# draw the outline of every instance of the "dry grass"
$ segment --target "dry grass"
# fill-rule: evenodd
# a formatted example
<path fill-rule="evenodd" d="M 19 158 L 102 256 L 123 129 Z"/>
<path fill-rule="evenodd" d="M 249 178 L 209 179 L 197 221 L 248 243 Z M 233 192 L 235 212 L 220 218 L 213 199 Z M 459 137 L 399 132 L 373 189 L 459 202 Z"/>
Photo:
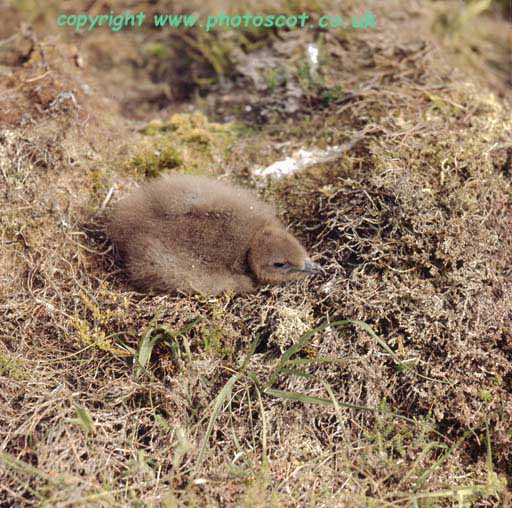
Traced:
<path fill-rule="evenodd" d="M 511 109 L 505 92 L 499 97 L 502 74 L 496 72 L 485 86 L 466 70 L 488 65 L 473 55 L 469 67 L 451 68 L 462 54 L 453 55 L 438 27 L 455 16 L 454 4 L 404 1 L 375 8 L 384 21 L 377 31 L 270 35 L 243 49 L 256 59 L 266 54 L 281 71 L 278 79 L 245 74 L 231 47 L 240 35 L 228 34 L 228 70 L 216 69 L 205 52 L 194 65 L 207 70 L 212 81 L 201 85 L 211 96 L 186 99 L 223 119 L 236 117 L 247 122 L 222 126 L 200 114 L 170 114 L 185 108 L 163 83 L 151 84 L 148 77 L 162 68 L 160 49 L 148 57 L 148 43 L 186 51 L 190 42 L 149 32 L 103 36 L 66 40 L 48 36 L 48 18 L 34 17 L 35 33 L 25 28 L 0 46 L 0 320 L 0 507 L 174 507 L 178 506 L 297 507 L 505 507 L 510 505 L 512 420 L 512 263 Z M 114 261 L 99 219 L 110 201 L 144 178 L 166 170 L 211 172 L 253 186 L 280 204 L 282 215 L 326 269 L 326 276 L 280 287 L 262 288 L 255 296 L 210 298 L 133 293 Z M 290 154 L 295 148 L 341 144 L 364 131 L 366 135 L 341 159 L 278 182 L 262 182 L 251 177 L 251 169 Z M 322 60 L 316 74 L 305 66 L 304 49 L 318 34 Z M 12 2 L 9 18 L 14 25 L 34 9 Z M 490 16 L 479 26 L 498 31 L 506 22 Z M 242 91 L 251 99 L 252 113 L 246 115 Z M 282 4 L 283 11 L 303 9 L 300 5 Z M 104 59 L 111 54 L 113 68 L 107 72 Z M 226 40 L 214 34 L 212 41 L 222 46 Z M 294 57 L 285 59 L 286 42 Z M 168 67 L 157 76 L 172 76 Z M 157 121 L 148 121 L 160 106 Z M 326 4 L 308 10 L 326 11 Z"/>

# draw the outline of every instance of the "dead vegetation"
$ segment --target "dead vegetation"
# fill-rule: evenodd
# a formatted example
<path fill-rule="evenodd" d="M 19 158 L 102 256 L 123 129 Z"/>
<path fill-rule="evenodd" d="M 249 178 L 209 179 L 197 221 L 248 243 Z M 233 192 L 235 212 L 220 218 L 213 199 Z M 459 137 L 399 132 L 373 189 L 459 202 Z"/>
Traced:
<path fill-rule="evenodd" d="M 510 505 L 512 420 L 512 261 L 511 113 L 502 71 L 476 81 L 471 69 L 488 67 L 475 50 L 469 64 L 455 46 L 469 36 L 464 27 L 482 20 L 475 48 L 507 26 L 505 21 L 482 12 L 468 19 L 450 3 L 405 2 L 374 6 L 383 21 L 377 31 L 306 33 L 286 31 L 240 42 L 241 33 L 211 34 L 200 55 L 191 49 L 199 32 L 171 35 L 152 31 L 126 34 L 93 33 L 82 39 L 49 34 L 49 14 L 31 17 L 33 29 L 18 25 L 33 10 L 13 2 L 8 8 L 14 36 L 6 32 L 0 46 L 0 339 L 0 506 L 94 507 L 135 506 L 272 506 L 505 507 Z M 327 271 L 326 277 L 262 290 L 254 296 L 221 298 L 142 295 L 132 291 L 114 261 L 99 219 L 104 208 L 136 182 L 164 171 L 207 172 L 258 187 L 266 197 L 277 201 L 285 219 Z M 364 136 L 343 157 L 274 183 L 253 177 L 251 172 L 302 147 L 326 147 L 346 142 L 364 131 Z M 175 68 L 161 56 L 178 48 L 192 59 L 177 83 L 197 78 L 194 95 L 172 95 Z M 333 5 L 282 4 L 282 11 L 327 12 Z M 314 42 L 319 47 L 319 68 L 308 65 L 307 47 Z M 207 50 L 226 56 L 226 68 L 213 63 Z M 438 29 L 450 21 L 453 49 Z M 88 8 L 100 12 L 111 4 L 94 2 Z M 342 14 L 362 7 L 343 3 Z M 272 63 L 271 73 L 257 63 L 267 60 Z M 168 4 L 139 8 L 172 10 Z"/>

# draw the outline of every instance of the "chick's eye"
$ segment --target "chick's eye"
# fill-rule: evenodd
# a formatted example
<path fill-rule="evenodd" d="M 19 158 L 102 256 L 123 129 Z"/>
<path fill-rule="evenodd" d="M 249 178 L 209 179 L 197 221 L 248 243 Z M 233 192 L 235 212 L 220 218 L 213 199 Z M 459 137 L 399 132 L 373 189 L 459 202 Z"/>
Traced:
<path fill-rule="evenodd" d="M 281 268 L 285 266 L 285 263 L 280 262 L 276 262 L 275 264 L 274 262 L 274 267 L 279 268 Z"/>

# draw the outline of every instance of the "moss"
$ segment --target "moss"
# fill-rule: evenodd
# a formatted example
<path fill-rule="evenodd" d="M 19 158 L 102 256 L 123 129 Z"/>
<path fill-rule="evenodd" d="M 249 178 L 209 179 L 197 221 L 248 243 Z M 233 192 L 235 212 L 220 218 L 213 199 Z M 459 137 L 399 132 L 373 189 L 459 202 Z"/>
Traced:
<path fill-rule="evenodd" d="M 161 43 L 153 43 L 145 47 L 145 50 L 148 55 L 156 57 L 158 59 L 164 59 L 168 57 L 169 55 L 169 47 Z"/>
<path fill-rule="evenodd" d="M 276 316 L 277 325 L 274 333 L 270 339 L 268 344 L 275 344 L 281 352 L 291 346 L 296 339 L 314 327 L 314 320 L 312 316 L 310 305 L 304 305 L 296 307 L 288 307 L 284 305 L 278 305 Z M 314 349 L 311 348 L 305 353 L 310 354 L 314 354 Z"/>
<path fill-rule="evenodd" d="M 197 142 L 201 144 L 208 145 L 214 144 L 217 138 L 230 139 L 232 131 L 232 124 L 223 124 L 209 121 L 205 115 L 199 112 L 188 114 L 175 114 L 171 116 L 168 123 L 169 127 L 174 131 L 179 138 L 186 142 Z"/>
<path fill-rule="evenodd" d="M 234 352 L 233 348 L 225 343 L 226 332 L 221 325 L 209 325 L 211 326 L 206 326 L 201 329 L 201 335 L 202 347 L 205 353 L 209 356 L 213 355 L 222 358 L 230 359 Z"/>
<path fill-rule="evenodd" d="M 4 376 L 13 380 L 17 381 L 22 380 L 27 378 L 28 372 L 27 368 L 21 360 L 17 358 L 10 357 L 0 352 L 0 376 Z"/>
<path fill-rule="evenodd" d="M 109 299 L 100 307 L 97 302 L 97 299 L 88 294 L 83 291 L 79 294 L 81 303 L 81 307 L 75 309 L 73 314 L 69 319 L 69 325 L 71 329 L 75 331 L 75 336 L 81 345 L 92 346 L 119 356 L 132 356 L 127 350 L 118 346 L 117 338 L 118 334 L 111 331 L 116 329 L 115 323 L 117 319 L 122 318 L 128 310 L 129 304 L 126 298 L 121 299 L 116 293 L 112 293 L 108 290 L 106 285 L 102 284 L 98 292 L 98 296 Z"/>
<path fill-rule="evenodd" d="M 131 163 L 133 167 L 137 172 L 141 173 L 146 177 L 150 178 L 158 176 L 164 171 L 175 168 L 182 164 L 182 160 L 176 148 L 169 144 L 161 143 L 161 144 L 146 150 L 145 153 L 140 153 L 133 159 Z"/>
<path fill-rule="evenodd" d="M 218 160 L 219 156 L 226 152 L 234 140 L 246 133 L 239 123 L 230 123 L 222 124 L 210 121 L 205 115 L 199 112 L 175 114 L 166 120 L 156 119 L 149 122 L 141 132 L 147 136 L 143 142 L 139 152 L 129 164 L 137 173 L 147 177 L 155 177 L 170 169 L 177 169 L 183 173 L 196 174 L 208 173 L 213 163 Z"/>
<path fill-rule="evenodd" d="M 264 78 L 266 82 L 267 87 L 271 93 L 272 93 L 281 82 L 280 76 L 278 71 L 274 69 L 267 69 L 264 74 Z"/>
<path fill-rule="evenodd" d="M 480 396 L 481 400 L 488 403 L 492 402 L 493 398 L 494 398 L 492 393 L 490 391 L 486 390 L 481 390 L 480 392 Z"/>

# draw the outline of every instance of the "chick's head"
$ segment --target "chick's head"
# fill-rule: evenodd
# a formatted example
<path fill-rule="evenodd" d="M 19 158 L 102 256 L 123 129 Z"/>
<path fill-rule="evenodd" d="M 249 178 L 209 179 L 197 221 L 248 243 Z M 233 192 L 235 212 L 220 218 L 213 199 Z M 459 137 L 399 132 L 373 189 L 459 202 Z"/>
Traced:
<path fill-rule="evenodd" d="M 254 237 L 251 243 L 248 256 L 249 265 L 258 280 L 263 283 L 278 283 L 302 278 L 309 274 L 323 273 L 321 267 L 310 260 L 306 251 L 295 238 L 284 230 L 273 226 L 262 228 Z"/>

